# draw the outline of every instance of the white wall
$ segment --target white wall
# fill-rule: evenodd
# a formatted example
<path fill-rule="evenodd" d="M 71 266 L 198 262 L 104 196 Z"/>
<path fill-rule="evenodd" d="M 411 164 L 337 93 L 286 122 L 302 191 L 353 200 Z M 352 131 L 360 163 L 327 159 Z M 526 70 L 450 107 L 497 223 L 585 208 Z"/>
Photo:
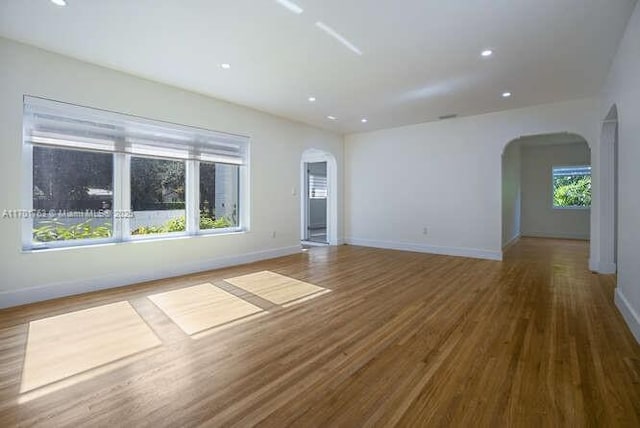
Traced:
<path fill-rule="evenodd" d="M 505 148 L 502 158 L 502 246 L 504 247 L 513 242 L 521 235 L 521 202 L 522 198 L 521 181 L 521 145 L 517 142 L 513 142 Z"/>
<path fill-rule="evenodd" d="M 502 244 L 501 161 L 503 150 L 510 141 L 528 135 L 567 132 L 578 134 L 593 146 L 598 144 L 597 99 L 585 99 L 572 101 L 384 130 L 348 135 L 345 144 L 345 236 L 348 243 L 500 259 Z M 597 248 L 597 238 L 591 248 Z M 422 233 L 426 226 L 428 234 Z"/>
<path fill-rule="evenodd" d="M 619 122 L 619 170 L 618 265 L 618 287 L 616 291 L 616 302 L 636 337 L 640 342 L 640 199 L 637 194 L 640 183 L 640 5 L 636 5 L 635 10 L 629 22 L 624 36 L 619 47 L 601 96 L 599 119 L 603 121 L 613 104 L 617 106 Z"/>
<path fill-rule="evenodd" d="M 20 190 L 21 169 L 22 97 L 26 94 L 215 130 L 251 136 L 250 192 L 251 228 L 249 233 L 232 235 L 199 237 L 150 242 L 129 243 L 29 253 L 22 253 L 19 220 L 0 219 L 0 307 L 72 293 L 194 271 L 298 251 L 299 243 L 300 214 L 298 193 L 301 155 L 306 148 L 316 148 L 332 153 L 338 162 L 338 180 L 342 171 L 343 140 L 341 136 L 239 106 L 67 58 L 0 38 L 0 166 L 0 208 L 5 209 L 21 209 Z M 338 215 L 338 236 L 342 236 L 340 215 Z"/>
<path fill-rule="evenodd" d="M 521 236 L 527 236 L 556 238 L 589 239 L 590 233 L 590 209 L 553 209 L 552 204 L 552 168 L 556 166 L 591 165 L 589 146 L 585 143 L 546 145 L 534 145 L 526 145 L 522 147 L 522 197 Z"/>

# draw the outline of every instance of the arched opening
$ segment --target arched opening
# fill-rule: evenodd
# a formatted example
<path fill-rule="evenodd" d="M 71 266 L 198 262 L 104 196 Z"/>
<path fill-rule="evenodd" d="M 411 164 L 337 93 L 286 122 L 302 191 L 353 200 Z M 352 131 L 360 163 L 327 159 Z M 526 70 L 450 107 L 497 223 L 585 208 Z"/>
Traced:
<path fill-rule="evenodd" d="M 521 237 L 533 237 L 565 239 L 590 240 L 591 232 L 590 220 L 591 200 L 591 150 L 586 140 L 579 135 L 571 133 L 555 133 L 520 137 L 508 143 L 502 154 L 502 240 L 503 252 Z"/>
<path fill-rule="evenodd" d="M 612 105 L 602 125 L 600 151 L 600 205 L 600 258 L 597 270 L 601 273 L 615 273 L 617 269 L 618 214 L 618 116 L 617 105 Z"/>
<path fill-rule="evenodd" d="M 331 245 L 338 245 L 337 231 L 338 227 L 337 178 L 337 163 L 335 158 L 331 153 L 317 149 L 308 149 L 303 153 L 301 161 L 301 184 L 300 188 L 301 216 L 301 241 L 308 244 Z"/>

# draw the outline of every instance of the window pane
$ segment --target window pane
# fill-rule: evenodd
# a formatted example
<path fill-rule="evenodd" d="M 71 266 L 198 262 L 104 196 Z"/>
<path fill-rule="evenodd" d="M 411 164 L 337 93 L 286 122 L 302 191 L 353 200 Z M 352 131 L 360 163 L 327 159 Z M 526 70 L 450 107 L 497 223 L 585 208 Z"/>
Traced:
<path fill-rule="evenodd" d="M 553 205 L 558 208 L 569 207 L 591 207 L 591 166 L 577 166 L 575 167 L 553 167 Z"/>
<path fill-rule="evenodd" d="M 112 236 L 113 174 L 113 154 L 33 146 L 33 209 L 38 212 L 33 224 L 33 241 L 44 242 L 85 239 L 108 238 Z"/>
<path fill-rule="evenodd" d="M 185 189 L 185 161 L 132 157 L 131 162 L 131 207 L 133 211 L 133 217 L 130 222 L 132 235 L 143 235 L 165 233 L 182 232 L 186 230 Z"/>
<path fill-rule="evenodd" d="M 326 162 L 308 163 L 308 194 L 310 199 L 327 199 L 328 192 L 327 191 L 327 166 Z"/>
<path fill-rule="evenodd" d="M 204 230 L 220 228 L 237 227 L 239 210 L 238 202 L 239 188 L 238 184 L 239 172 L 239 166 L 226 164 L 200 162 L 200 229 Z"/>

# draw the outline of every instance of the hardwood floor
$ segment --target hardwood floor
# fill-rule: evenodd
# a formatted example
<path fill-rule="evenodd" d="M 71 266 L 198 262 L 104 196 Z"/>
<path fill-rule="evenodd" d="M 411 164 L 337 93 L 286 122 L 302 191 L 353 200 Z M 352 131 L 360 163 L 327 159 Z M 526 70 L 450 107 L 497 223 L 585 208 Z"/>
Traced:
<path fill-rule="evenodd" d="M 503 262 L 441 256 L 348 246 L 314 248 L 301 254 L 258 263 L 74 297 L 0 311 L 0 426 L 295 426 L 299 427 L 356 426 L 640 426 L 640 346 L 636 343 L 613 304 L 614 277 L 592 274 L 587 269 L 588 243 L 525 238 L 511 248 Z M 21 394 L 20 389 L 29 321 L 127 300 L 161 340 L 163 344 L 112 366 L 108 365 L 66 379 L 60 384 Z M 188 336 L 148 299 L 148 295 L 209 282 L 263 309 L 269 313 L 192 337 Z M 267 270 L 333 290 L 313 299 L 285 308 L 225 283 L 221 279 Z"/>

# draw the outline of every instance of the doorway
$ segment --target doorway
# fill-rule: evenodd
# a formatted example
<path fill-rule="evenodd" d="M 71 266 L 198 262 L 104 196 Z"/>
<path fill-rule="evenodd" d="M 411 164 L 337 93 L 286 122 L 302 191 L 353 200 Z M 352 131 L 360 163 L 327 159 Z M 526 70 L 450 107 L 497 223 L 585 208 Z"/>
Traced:
<path fill-rule="evenodd" d="M 327 161 L 320 162 L 305 162 L 305 203 L 306 207 L 305 212 L 305 231 L 304 240 L 312 243 L 323 244 L 328 244 L 328 229 L 327 225 L 328 215 L 328 192 Z"/>
<path fill-rule="evenodd" d="M 592 204 L 591 183 L 592 179 L 591 150 L 586 140 L 579 135 L 566 132 L 558 133 L 523 136 L 511 141 L 505 148 L 502 155 L 502 239 L 503 253 L 521 237 L 531 237 L 556 239 L 591 240 L 591 212 Z"/>
<path fill-rule="evenodd" d="M 310 147 L 302 153 L 300 165 L 300 238 L 303 244 L 314 245 L 339 245 L 339 233 L 338 218 L 339 208 L 338 169 L 335 156 L 327 151 Z"/>

